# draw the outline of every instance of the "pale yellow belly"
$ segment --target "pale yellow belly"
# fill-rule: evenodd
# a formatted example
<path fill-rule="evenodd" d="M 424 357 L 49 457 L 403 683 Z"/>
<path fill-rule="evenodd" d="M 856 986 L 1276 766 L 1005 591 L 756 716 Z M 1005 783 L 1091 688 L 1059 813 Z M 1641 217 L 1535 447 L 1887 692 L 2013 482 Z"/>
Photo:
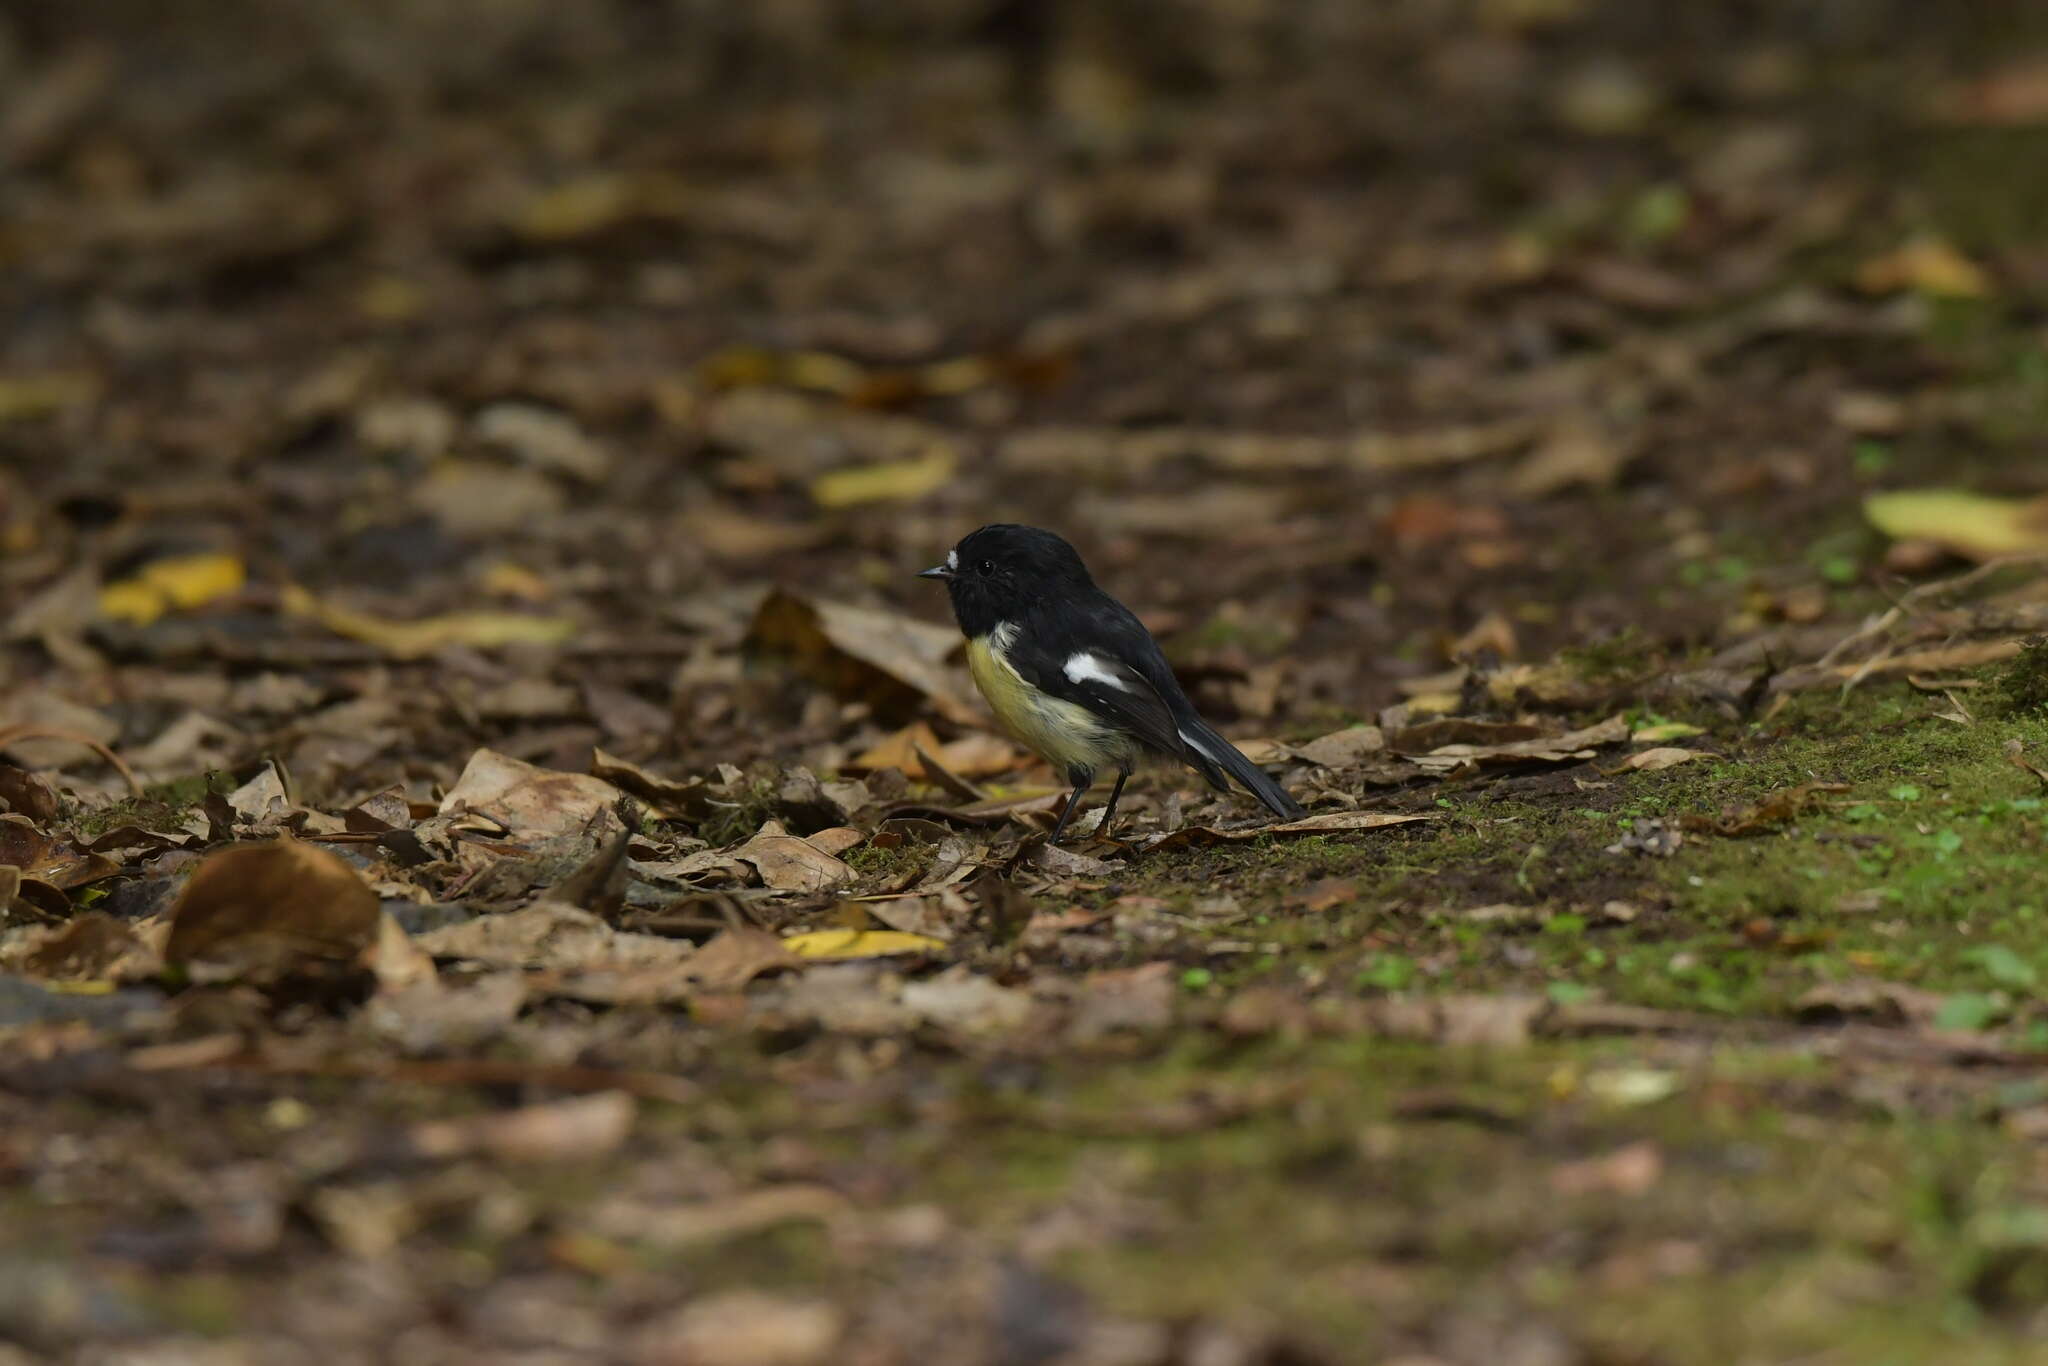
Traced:
<path fill-rule="evenodd" d="M 1085 708 L 1031 687 L 1017 674 L 988 636 L 969 639 L 966 650 L 970 674 L 998 719 L 1009 732 L 1061 771 L 1077 767 L 1092 770 L 1129 766 L 1137 754 L 1128 736 L 1105 725 Z"/>

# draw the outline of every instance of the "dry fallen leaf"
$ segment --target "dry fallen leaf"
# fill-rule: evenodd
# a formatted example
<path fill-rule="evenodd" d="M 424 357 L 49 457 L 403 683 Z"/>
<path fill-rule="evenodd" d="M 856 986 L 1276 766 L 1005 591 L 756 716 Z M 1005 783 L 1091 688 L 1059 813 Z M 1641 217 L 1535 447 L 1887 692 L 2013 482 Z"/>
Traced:
<path fill-rule="evenodd" d="M 1023 1026 L 1031 1014 L 1031 998 L 1027 992 L 1004 987 L 958 964 L 933 978 L 905 983 L 900 998 L 903 1005 L 918 1014 L 926 1023 L 964 1035 L 1006 1032 Z"/>
<path fill-rule="evenodd" d="M 353 868 L 328 851 L 289 838 L 275 842 L 225 848 L 208 855 L 194 870 L 171 915 L 165 960 L 208 977 L 226 976 L 268 982 L 302 970 L 356 963 L 377 940 L 381 913 L 378 898 Z"/>
<path fill-rule="evenodd" d="M 160 958 L 128 925 L 100 911 L 88 910 L 59 925 L 33 931 L 23 940 L 10 945 L 0 957 L 0 965 L 30 978 L 48 981 L 137 980 L 151 975 L 161 965 Z"/>
<path fill-rule="evenodd" d="M 409 621 L 396 621 L 323 601 L 296 584 L 286 584 L 281 597 L 286 612 L 313 620 L 332 632 L 373 646 L 399 659 L 421 658 L 456 644 L 485 650 L 514 645 L 558 646 L 575 632 L 575 623 L 565 618 L 495 611 L 459 612 Z"/>
<path fill-rule="evenodd" d="M 1683 764 L 1706 756 L 1700 751 L 1674 747 L 1657 747 L 1629 755 L 1619 767 L 1624 770 L 1657 771 Z"/>
<path fill-rule="evenodd" d="M 720 932 L 692 956 L 685 971 L 700 990 L 719 993 L 734 991 L 765 972 L 797 966 L 799 960 L 779 938 L 767 931 L 748 926 L 735 926 Z"/>
<path fill-rule="evenodd" d="M 669 1248 L 716 1242 L 786 1223 L 828 1221 L 851 1208 L 846 1197 L 828 1187 L 808 1184 L 787 1184 L 746 1191 L 727 1197 L 681 1204 L 649 1204 L 642 1200 L 613 1198 L 597 1206 L 590 1216 L 590 1229 L 604 1237 Z"/>
<path fill-rule="evenodd" d="M 784 948 L 802 959 L 847 959 L 939 952 L 948 948 L 945 941 L 921 935 L 891 930 L 862 930 L 839 928 L 788 935 L 781 941 Z"/>
<path fill-rule="evenodd" d="M 846 763 L 846 770 L 852 772 L 871 772 L 893 767 L 916 780 L 926 776 L 919 754 L 919 749 L 938 757 L 943 747 L 935 732 L 924 721 L 915 721 L 889 735 Z"/>
<path fill-rule="evenodd" d="M 653 968 L 683 974 L 693 957 L 693 946 L 686 941 L 615 930 L 593 914 L 565 904 L 543 901 L 514 911 L 483 915 L 417 935 L 413 942 L 435 958 L 457 958 L 497 965 L 561 972 L 622 971 Z"/>
<path fill-rule="evenodd" d="M 620 1091 L 609 1091 L 492 1113 L 415 1124 L 406 1134 L 408 1152 L 423 1159 L 445 1160 L 479 1154 L 505 1161 L 575 1161 L 601 1157 L 616 1151 L 630 1135 L 637 1106 L 632 1096 Z"/>
<path fill-rule="evenodd" d="M 240 557 L 219 552 L 166 557 L 148 562 L 133 576 L 102 587 L 98 604 L 102 615 L 144 627 L 172 610 L 189 610 L 240 591 L 246 582 L 246 569 Z"/>
<path fill-rule="evenodd" d="M 780 891 L 811 893 L 824 891 L 852 880 L 856 875 L 851 866 L 807 840 L 796 836 L 764 833 L 757 835 L 732 853 L 730 857 L 752 864 L 767 887 Z"/>
<path fill-rule="evenodd" d="M 1358 725 L 1327 734 L 1298 747 L 1296 752 L 1309 762 L 1332 768 L 1355 766 L 1369 756 L 1384 752 L 1388 746 L 1381 728 L 1371 725 Z"/>
<path fill-rule="evenodd" d="M 944 718 L 965 725 L 980 725 L 983 714 L 969 700 L 963 677 L 944 663 L 961 642 L 957 630 L 905 616 L 805 597 L 779 588 L 763 598 L 748 632 L 745 644 L 751 653 L 784 660 L 801 676 L 841 698 L 869 702 L 881 715 L 906 718 L 928 703 Z"/>
<path fill-rule="evenodd" d="M 1509 766 L 1527 763 L 1566 763 L 1591 758 L 1596 747 L 1625 742 L 1630 732 L 1625 718 L 1617 716 L 1601 724 L 1560 735 L 1486 744 L 1459 743 L 1443 745 L 1412 758 L 1412 762 L 1431 771 L 1444 772 L 1467 766 Z"/>
<path fill-rule="evenodd" d="M 820 508 L 835 509 L 876 502 L 904 502 L 916 500 L 945 486 L 957 472 L 958 456 L 951 446 L 938 445 L 918 457 L 830 471 L 816 477 L 811 483 L 811 495 Z"/>
<path fill-rule="evenodd" d="M 479 749 L 472 754 L 456 784 L 440 803 L 441 815 L 474 812 L 502 824 L 514 840 L 535 841 L 588 829 L 600 813 L 614 809 L 624 796 L 615 786 L 595 776 L 544 769 L 490 749 Z"/>
<path fill-rule="evenodd" d="M 1362 831 L 1432 820 L 1435 816 L 1424 813 L 1400 813 L 1373 811 L 1341 811 L 1312 815 L 1300 820 L 1268 825 L 1224 829 L 1202 826 L 1186 826 L 1139 845 L 1147 852 L 1227 842 L 1239 842 L 1274 836 L 1329 834 Z"/>
<path fill-rule="evenodd" d="M 23 878 L 62 891 L 106 878 L 120 871 L 120 865 L 107 858 L 46 834 L 34 826 L 25 816 L 9 813 L 0 816 L 0 865 L 19 869 Z"/>
<path fill-rule="evenodd" d="M 626 1359 L 640 1366 L 826 1366 L 835 1359 L 845 1320 L 841 1310 L 824 1301 L 795 1299 L 748 1290 L 735 1290 L 702 1295 L 674 1310 L 651 1319 L 636 1330 Z"/>
<path fill-rule="evenodd" d="M 97 376 L 85 371 L 61 371 L 0 376 L 0 425 L 15 420 L 39 417 L 92 402 L 99 395 L 101 384 Z"/>
<path fill-rule="evenodd" d="M 1627 1145 L 1604 1155 L 1558 1165 L 1550 1172 L 1550 1186 L 1556 1194 L 1567 1197 L 1603 1193 L 1632 1197 L 1644 1194 L 1656 1184 L 1664 1171 L 1661 1149 L 1654 1142 L 1644 1141 Z"/>
<path fill-rule="evenodd" d="M 1991 292 L 1991 280 L 1982 268 L 1945 240 L 1930 237 L 1913 240 L 1890 252 L 1861 263 L 1855 277 L 1858 288 L 1869 294 L 1886 294 L 1907 290 L 1948 298 L 1984 298 Z"/>
<path fill-rule="evenodd" d="M 1967 558 L 1983 561 L 2003 556 L 2048 551 L 2048 499 L 2013 499 L 1948 489 L 1917 489 L 1874 494 L 1865 499 L 1864 510 L 1871 523 L 1894 540 L 1934 543 Z"/>

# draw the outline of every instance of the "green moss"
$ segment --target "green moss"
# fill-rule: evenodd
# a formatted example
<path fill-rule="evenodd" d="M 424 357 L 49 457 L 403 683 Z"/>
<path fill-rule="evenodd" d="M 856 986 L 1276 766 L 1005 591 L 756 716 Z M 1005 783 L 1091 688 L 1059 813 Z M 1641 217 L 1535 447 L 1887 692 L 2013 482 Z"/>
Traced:
<path fill-rule="evenodd" d="M 751 774 L 737 787 L 730 799 L 720 802 L 717 814 L 704 818 L 694 833 L 716 848 L 750 838 L 775 812 L 776 781 L 773 774 Z"/>
<path fill-rule="evenodd" d="M 2048 637 L 2035 637 L 2023 645 L 2020 653 L 1999 672 L 1996 683 L 1997 693 L 2007 711 L 2016 714 L 2039 714 L 2048 711 Z"/>
<path fill-rule="evenodd" d="M 59 816 L 79 838 L 90 841 L 110 831 L 128 826 L 167 833 L 177 831 L 187 822 L 208 795 L 230 793 L 236 785 L 231 774 L 211 771 L 144 787 L 142 794 L 91 809 L 68 805 Z"/>

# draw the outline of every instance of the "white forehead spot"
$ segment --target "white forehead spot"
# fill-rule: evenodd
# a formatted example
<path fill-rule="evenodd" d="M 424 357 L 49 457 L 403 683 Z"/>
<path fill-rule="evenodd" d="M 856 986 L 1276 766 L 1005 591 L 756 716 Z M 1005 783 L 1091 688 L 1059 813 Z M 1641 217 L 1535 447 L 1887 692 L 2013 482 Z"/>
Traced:
<path fill-rule="evenodd" d="M 946 567 L 950 570 L 957 570 L 959 566 L 957 550 L 949 550 L 945 560 Z"/>
<path fill-rule="evenodd" d="M 1078 651 L 1069 656 L 1063 665 L 1063 673 L 1070 682 L 1077 684 L 1093 682 L 1128 691 L 1128 685 L 1122 677 L 1111 668 L 1102 657 L 1086 651 Z"/>

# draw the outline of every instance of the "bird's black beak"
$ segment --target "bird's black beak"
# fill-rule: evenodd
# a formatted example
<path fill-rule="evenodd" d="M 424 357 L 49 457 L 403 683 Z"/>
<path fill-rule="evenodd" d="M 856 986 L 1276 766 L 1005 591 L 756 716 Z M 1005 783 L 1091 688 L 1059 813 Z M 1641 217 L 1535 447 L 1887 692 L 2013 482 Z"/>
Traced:
<path fill-rule="evenodd" d="M 916 576 L 921 578 L 943 580 L 953 578 L 953 571 L 945 565 L 941 564 L 919 572 Z"/>

